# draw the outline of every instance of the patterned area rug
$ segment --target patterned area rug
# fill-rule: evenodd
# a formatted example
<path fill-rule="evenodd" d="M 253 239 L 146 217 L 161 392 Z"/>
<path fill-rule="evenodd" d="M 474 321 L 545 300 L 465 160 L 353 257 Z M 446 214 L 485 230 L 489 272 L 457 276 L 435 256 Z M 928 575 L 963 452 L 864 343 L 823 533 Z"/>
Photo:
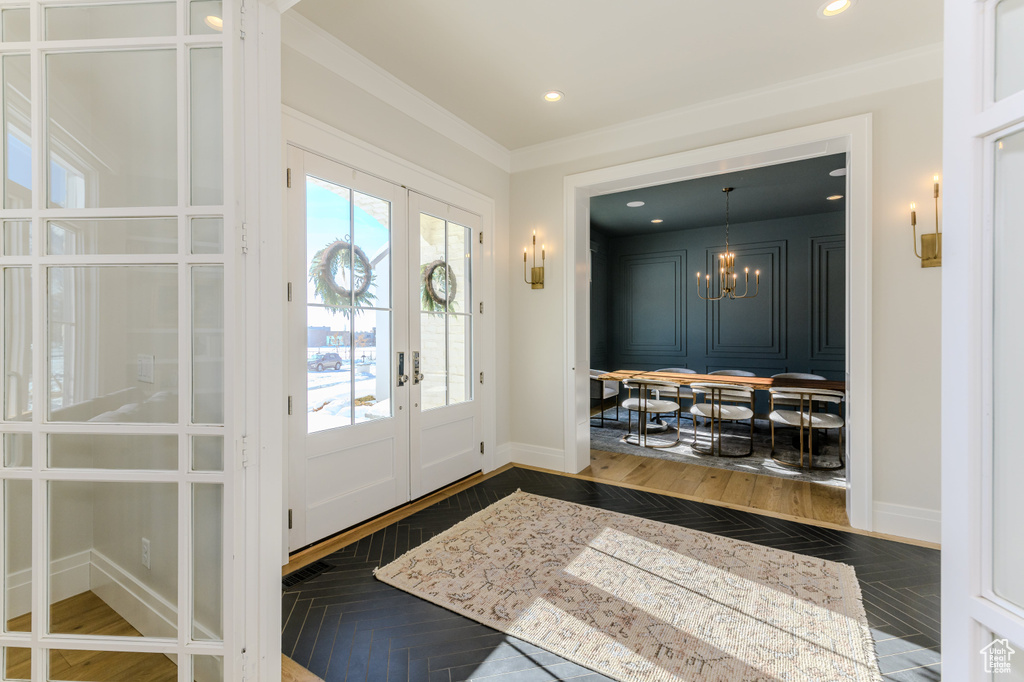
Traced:
<path fill-rule="evenodd" d="M 591 449 L 664 459 L 729 470 L 760 474 L 795 480 L 805 480 L 842 488 L 846 488 L 846 468 L 829 471 L 787 467 L 771 459 L 771 440 L 769 422 L 765 420 L 755 420 L 754 451 L 749 457 L 731 458 L 697 452 L 692 448 L 693 428 L 689 417 L 684 417 L 681 426 L 681 443 L 667 448 L 643 447 L 623 442 L 627 428 L 626 411 L 620 410 L 621 421 L 614 420 L 615 408 L 605 412 L 604 428 L 600 427 L 599 414 L 591 419 Z M 823 437 L 821 430 L 814 433 L 815 466 L 832 467 L 840 464 L 838 435 L 834 430 Z M 749 449 L 749 422 L 723 425 L 722 448 L 726 454 L 743 454 Z M 782 460 L 795 463 L 800 461 L 796 429 L 776 428 L 776 453 Z M 667 444 L 676 438 L 675 418 L 668 418 L 669 429 L 648 433 L 648 444 L 653 445 Z M 711 443 L 709 429 L 698 422 L 697 435 L 698 447 L 706 449 Z M 634 439 L 637 429 L 635 414 L 631 422 Z"/>
<path fill-rule="evenodd" d="M 414 549 L 374 573 L 379 580 L 616 679 L 628 682 L 683 680 L 714 682 L 881 681 L 876 656 L 853 567 L 649 520 L 517 491 Z"/>

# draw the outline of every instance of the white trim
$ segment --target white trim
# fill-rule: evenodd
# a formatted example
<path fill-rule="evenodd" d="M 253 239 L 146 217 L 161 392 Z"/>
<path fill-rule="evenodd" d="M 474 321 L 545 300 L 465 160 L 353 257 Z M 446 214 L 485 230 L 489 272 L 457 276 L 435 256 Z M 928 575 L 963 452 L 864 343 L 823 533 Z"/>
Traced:
<path fill-rule="evenodd" d="M 512 442 L 506 442 L 497 446 L 494 458 L 492 462 L 495 469 L 506 465 L 512 462 Z"/>
<path fill-rule="evenodd" d="M 558 449 L 550 448 L 515 442 L 511 442 L 503 445 L 506 449 L 503 455 L 508 456 L 508 461 L 512 463 L 540 467 L 557 471 L 564 471 L 565 451 Z"/>
<path fill-rule="evenodd" d="M 565 251 L 570 262 L 565 269 L 564 426 L 565 457 L 562 470 L 577 473 L 589 464 L 589 404 L 577 398 L 589 383 L 589 328 L 581 314 L 589 304 L 586 258 L 589 247 L 589 198 L 595 195 L 649 185 L 683 180 L 842 152 L 848 152 L 847 202 L 847 306 L 848 460 L 847 473 L 849 488 L 847 507 L 851 527 L 873 531 L 872 450 L 872 360 L 872 191 L 871 114 L 866 114 L 666 156 L 567 176 L 564 181 Z"/>
<path fill-rule="evenodd" d="M 508 149 L 424 95 L 398 79 L 314 23 L 294 11 L 282 16 L 282 43 L 307 57 L 431 129 L 472 152 L 504 171 L 509 172 L 512 156 Z"/>
<path fill-rule="evenodd" d="M 633 120 L 620 124 L 514 150 L 511 159 L 511 172 L 515 173 L 634 148 L 645 145 L 747 123 L 753 110 L 760 118 L 774 117 L 808 109 L 808 101 L 817 106 L 859 98 L 875 93 L 935 80 L 942 79 L 942 44 L 937 43 L 901 53 L 747 92 Z"/>
<path fill-rule="evenodd" d="M 937 543 L 941 541 L 941 511 L 890 503 L 875 502 L 873 507 L 874 519 L 874 531 L 879 533 Z"/>
<path fill-rule="evenodd" d="M 88 590 L 89 582 L 90 550 L 85 550 L 60 559 L 52 560 L 50 566 L 50 596 L 53 602 L 62 600 Z M 31 601 L 31 568 L 10 573 L 6 581 L 6 618 L 9 619 L 29 613 Z"/>

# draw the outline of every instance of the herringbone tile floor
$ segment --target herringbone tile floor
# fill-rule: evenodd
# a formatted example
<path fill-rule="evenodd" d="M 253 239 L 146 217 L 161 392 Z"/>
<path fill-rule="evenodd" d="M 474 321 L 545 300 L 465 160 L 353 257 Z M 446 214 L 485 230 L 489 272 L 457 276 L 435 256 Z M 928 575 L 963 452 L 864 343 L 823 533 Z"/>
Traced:
<path fill-rule="evenodd" d="M 322 572 L 284 589 L 283 601 L 283 652 L 328 682 L 343 680 L 420 680 L 452 682 L 486 677 L 496 682 L 546 682 L 566 679 L 588 682 L 608 679 L 536 647 L 503 634 L 375 580 L 371 571 L 517 489 L 850 564 L 857 572 L 883 675 L 892 682 L 939 680 L 939 551 L 837 531 L 665 496 L 524 469 L 514 468 L 389 526 L 325 558 Z"/>

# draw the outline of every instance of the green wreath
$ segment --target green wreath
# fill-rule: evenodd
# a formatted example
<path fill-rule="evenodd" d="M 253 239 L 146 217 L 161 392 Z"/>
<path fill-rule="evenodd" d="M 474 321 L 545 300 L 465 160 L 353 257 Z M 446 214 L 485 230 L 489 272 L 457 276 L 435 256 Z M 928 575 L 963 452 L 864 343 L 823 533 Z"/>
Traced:
<path fill-rule="evenodd" d="M 377 296 L 369 291 L 375 280 L 371 262 L 361 248 L 344 240 L 340 239 L 328 244 L 314 255 L 309 268 L 309 277 L 316 293 L 333 312 L 349 306 L 365 306 L 374 302 Z M 351 268 L 353 291 L 348 290 L 337 281 L 338 272 Z"/>
<path fill-rule="evenodd" d="M 436 260 L 432 262 L 421 266 L 421 290 L 422 310 L 433 313 L 443 313 L 446 309 L 455 311 L 455 299 L 457 292 L 457 281 L 453 268 L 443 260 Z"/>

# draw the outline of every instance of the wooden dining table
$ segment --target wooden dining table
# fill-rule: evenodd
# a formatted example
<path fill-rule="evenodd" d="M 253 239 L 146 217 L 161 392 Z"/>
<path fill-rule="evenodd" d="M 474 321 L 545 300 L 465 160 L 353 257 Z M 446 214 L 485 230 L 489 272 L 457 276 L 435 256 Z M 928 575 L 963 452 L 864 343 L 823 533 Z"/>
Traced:
<path fill-rule="evenodd" d="M 789 388 L 801 390 L 826 389 L 846 392 L 846 381 L 796 379 L 790 378 L 752 377 L 682 373 L 654 371 L 620 369 L 593 378 L 602 381 L 622 381 L 626 379 L 664 381 L 685 385 L 713 382 L 747 386 L 756 390 L 768 391 L 772 388 Z"/>

